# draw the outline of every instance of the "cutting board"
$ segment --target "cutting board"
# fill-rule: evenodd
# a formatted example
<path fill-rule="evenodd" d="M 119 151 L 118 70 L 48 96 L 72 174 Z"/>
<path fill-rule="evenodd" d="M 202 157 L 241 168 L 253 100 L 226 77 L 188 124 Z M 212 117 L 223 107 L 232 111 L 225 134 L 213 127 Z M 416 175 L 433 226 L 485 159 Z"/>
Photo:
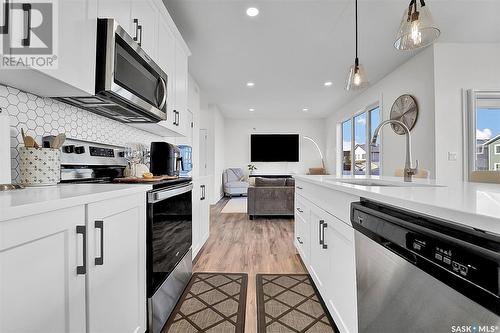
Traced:
<path fill-rule="evenodd" d="M 115 178 L 114 180 L 115 182 L 124 183 L 145 183 L 156 182 L 166 180 L 172 180 L 180 178 L 177 176 L 155 176 L 152 178 L 141 178 L 131 177 Z"/>

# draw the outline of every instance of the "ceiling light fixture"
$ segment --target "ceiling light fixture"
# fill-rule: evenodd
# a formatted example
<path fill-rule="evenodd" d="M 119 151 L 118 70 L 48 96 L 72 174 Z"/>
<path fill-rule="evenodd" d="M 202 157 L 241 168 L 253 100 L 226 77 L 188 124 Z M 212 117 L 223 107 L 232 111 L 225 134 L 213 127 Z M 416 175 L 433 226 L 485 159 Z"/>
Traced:
<path fill-rule="evenodd" d="M 254 7 L 251 7 L 246 10 L 246 14 L 251 17 L 254 17 L 258 15 L 259 14 L 259 10 L 258 9 Z"/>
<path fill-rule="evenodd" d="M 346 90 L 351 90 L 363 88 L 369 85 L 364 67 L 359 63 L 358 54 L 358 0 L 355 0 L 355 59 L 355 63 L 350 68 L 347 80 L 346 86 Z"/>
<path fill-rule="evenodd" d="M 307 108 L 303 108 L 302 110 L 303 112 L 307 112 L 310 110 Z"/>
<path fill-rule="evenodd" d="M 254 112 L 256 110 L 254 108 L 250 108 L 249 110 L 250 112 Z"/>
<path fill-rule="evenodd" d="M 325 85 L 323 86 L 328 87 L 333 85 L 333 82 L 329 81 L 328 81 L 323 84 Z"/>
<path fill-rule="evenodd" d="M 394 45 L 395 48 L 399 50 L 409 50 L 421 48 L 433 43 L 440 35 L 440 31 L 434 24 L 430 11 L 423 0 L 411 0 L 408 9 L 405 10 L 396 38 Z"/>
<path fill-rule="evenodd" d="M 253 82 L 248 82 L 246 83 L 247 87 L 251 87 L 255 86 L 255 83 Z"/>

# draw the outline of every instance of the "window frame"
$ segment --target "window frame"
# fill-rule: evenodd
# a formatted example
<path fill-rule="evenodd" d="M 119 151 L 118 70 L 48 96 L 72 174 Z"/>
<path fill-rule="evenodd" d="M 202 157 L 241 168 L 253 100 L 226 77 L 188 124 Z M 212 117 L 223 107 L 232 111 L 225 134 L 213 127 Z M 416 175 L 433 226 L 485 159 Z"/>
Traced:
<path fill-rule="evenodd" d="M 339 158 L 337 164 L 337 169 L 341 172 L 338 174 L 345 176 L 356 176 L 355 171 L 355 164 L 356 160 L 355 155 L 355 148 L 356 144 L 355 135 L 355 118 L 363 114 L 366 114 L 365 134 L 367 151 L 365 152 L 366 156 L 366 168 L 364 174 L 366 176 L 373 175 L 372 171 L 372 148 L 370 143 L 371 141 L 371 112 L 378 108 L 379 110 L 379 118 L 382 122 L 382 101 L 380 100 L 370 104 L 364 108 L 343 119 L 338 123 L 337 127 L 340 131 L 338 149 L 338 154 Z M 343 145 L 344 141 L 343 130 L 343 124 L 349 121 L 351 122 L 351 166 L 350 175 L 344 175 L 343 164 Z M 382 175 L 382 139 L 381 141 L 382 133 L 380 133 L 379 136 L 379 175 Z"/>
<path fill-rule="evenodd" d="M 476 149 L 477 145 L 476 132 L 477 125 L 476 123 L 477 99 L 500 98 L 500 90 L 483 90 L 469 89 L 464 92 L 463 105 L 465 106 L 463 109 L 463 166 L 463 177 L 464 181 L 469 181 L 472 172 L 476 171 Z"/>
<path fill-rule="evenodd" d="M 482 145 L 478 145 L 480 146 L 476 146 L 476 155 L 480 155 L 484 154 L 484 146 Z"/>
<path fill-rule="evenodd" d="M 500 163 L 494 163 L 494 171 L 500 171 Z"/>
<path fill-rule="evenodd" d="M 497 148 L 500 148 L 500 144 L 495 144 L 494 147 L 494 154 L 496 155 L 500 155 L 500 149 Z"/>

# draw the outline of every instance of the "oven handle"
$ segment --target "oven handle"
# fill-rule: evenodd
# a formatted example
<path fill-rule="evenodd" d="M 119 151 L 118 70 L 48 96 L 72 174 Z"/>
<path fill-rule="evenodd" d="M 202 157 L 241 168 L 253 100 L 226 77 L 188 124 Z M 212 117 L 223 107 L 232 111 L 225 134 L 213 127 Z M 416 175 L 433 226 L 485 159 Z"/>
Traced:
<path fill-rule="evenodd" d="M 162 191 L 152 192 L 148 193 L 148 203 L 155 203 L 171 198 L 190 191 L 193 189 L 193 184 L 188 184 L 190 185 L 175 188 L 167 189 Z"/>

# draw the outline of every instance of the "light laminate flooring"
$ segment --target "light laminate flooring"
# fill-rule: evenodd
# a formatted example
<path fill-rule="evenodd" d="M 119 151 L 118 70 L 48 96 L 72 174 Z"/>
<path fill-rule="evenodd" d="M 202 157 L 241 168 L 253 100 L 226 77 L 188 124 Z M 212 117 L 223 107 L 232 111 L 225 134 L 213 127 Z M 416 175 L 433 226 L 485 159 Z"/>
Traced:
<path fill-rule="evenodd" d="M 294 230 L 293 219 L 267 218 L 257 218 L 253 220 L 249 220 L 246 214 L 237 213 L 221 214 L 221 211 L 228 199 L 224 198 L 211 208 L 210 227 L 210 237 L 197 258 L 193 270 L 197 272 L 209 272 L 248 273 L 248 286 L 245 333 L 257 333 L 257 328 L 255 284 L 255 276 L 259 273 L 269 273 L 273 274 L 288 273 L 306 273 L 293 244 Z"/>

